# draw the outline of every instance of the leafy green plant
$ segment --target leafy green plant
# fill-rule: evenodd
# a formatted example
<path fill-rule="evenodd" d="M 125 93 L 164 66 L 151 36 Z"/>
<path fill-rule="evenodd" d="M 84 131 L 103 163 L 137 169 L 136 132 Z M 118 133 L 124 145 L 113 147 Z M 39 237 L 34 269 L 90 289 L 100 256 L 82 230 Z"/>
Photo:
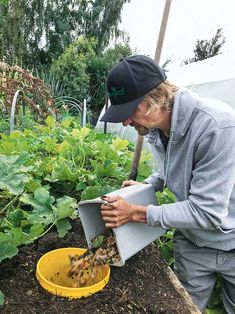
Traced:
<path fill-rule="evenodd" d="M 173 246 L 173 242 L 174 228 L 172 228 L 172 229 L 168 231 L 159 238 L 156 241 L 157 246 L 158 246 L 163 256 L 167 263 L 171 266 L 173 266 L 174 262 L 174 258 L 173 253 L 174 253 Z M 175 197 L 173 193 L 168 189 L 166 188 L 161 192 L 157 192 L 157 197 L 158 203 L 159 205 L 173 203 L 175 202 Z"/>
<path fill-rule="evenodd" d="M 208 304 L 207 307 L 207 308 L 204 313 L 205 314 L 226 314 L 221 298 L 221 278 L 218 274 L 217 278 L 216 283 Z"/>
<path fill-rule="evenodd" d="M 132 160 L 132 153 L 129 149 L 129 142 L 124 140 L 100 133 L 88 128 L 81 128 L 73 118 L 67 118 L 60 123 L 56 122 L 55 118 L 50 116 L 45 120 L 46 125 L 35 125 L 33 129 L 26 129 L 22 132 L 16 130 L 10 134 L 1 134 L 0 147 L 0 239 L 2 249 L 0 255 L 0 260 L 11 257 L 16 254 L 19 246 L 30 243 L 47 232 L 52 228 L 56 228 L 61 237 L 65 235 L 71 227 L 67 217 L 74 218 L 77 201 L 93 198 L 119 188 L 121 183 L 125 179 Z M 147 154 L 142 161 L 147 169 Z"/>
<path fill-rule="evenodd" d="M 169 231 L 168 231 L 159 238 L 156 241 L 157 245 L 159 248 L 164 258 L 165 259 L 169 266 L 173 266 L 173 265 L 175 261 L 174 256 L 173 241 L 174 229 L 173 229 Z"/>
<path fill-rule="evenodd" d="M 127 175 L 132 161 L 132 146 L 128 141 L 116 138 L 109 134 L 98 133 L 88 128 L 81 128 L 75 117 L 67 117 L 59 123 L 54 117 L 50 116 L 45 119 L 45 125 L 34 124 L 22 131 L 18 130 L 10 134 L 0 133 L 0 261 L 12 257 L 17 254 L 19 247 L 31 243 L 53 228 L 57 231 L 60 237 L 64 237 L 71 227 L 70 220 L 76 217 L 77 201 L 93 198 L 119 188 L 123 180 L 127 179 Z M 144 153 L 142 157 L 140 175 L 147 175 L 151 172 L 147 164 L 149 155 Z"/>
<path fill-rule="evenodd" d="M 10 131 L 10 124 L 9 117 L 6 116 L 5 118 L 4 116 L 0 118 L 0 132 L 5 133 L 9 133 Z"/>
<path fill-rule="evenodd" d="M 54 76 L 49 72 L 42 69 L 39 72 L 36 68 L 35 70 L 35 76 L 38 77 L 43 80 L 46 85 L 50 86 L 51 94 L 53 98 L 53 99 L 57 97 L 64 96 L 64 87 L 62 83 L 60 81 L 56 80 Z"/>
<path fill-rule="evenodd" d="M 167 188 L 165 189 L 161 192 L 158 191 L 156 194 L 157 194 L 157 198 L 158 202 L 159 205 L 166 204 L 174 203 L 176 200 L 174 194 Z"/>
<path fill-rule="evenodd" d="M 4 295 L 1 291 L 0 289 L 0 306 L 4 304 Z"/>

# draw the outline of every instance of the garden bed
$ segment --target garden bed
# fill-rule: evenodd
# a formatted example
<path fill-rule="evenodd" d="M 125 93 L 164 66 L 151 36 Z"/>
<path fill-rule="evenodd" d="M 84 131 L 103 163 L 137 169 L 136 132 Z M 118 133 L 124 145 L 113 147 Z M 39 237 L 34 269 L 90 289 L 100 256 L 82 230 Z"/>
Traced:
<path fill-rule="evenodd" d="M 111 275 L 110 280 L 106 287 L 101 291 L 87 298 L 75 299 L 71 300 L 54 296 L 42 289 L 35 277 L 35 269 L 37 261 L 44 253 L 56 248 L 63 247 L 74 246 L 83 248 L 87 247 L 81 224 L 78 221 L 73 227 L 72 231 L 63 239 L 59 239 L 56 233 L 49 233 L 32 245 L 21 248 L 20 252 L 17 256 L 10 260 L 6 260 L 1 263 L 0 271 L 1 289 L 5 295 L 5 305 L 0 309 L 1 313 L 17 314 L 24 313 L 61 313 L 65 314 L 70 313 L 160 313 L 178 313 L 182 314 L 199 313 L 184 289 L 180 286 L 172 272 L 163 259 L 158 249 L 154 245 L 150 245 L 127 261 L 124 267 L 111 267 Z"/>

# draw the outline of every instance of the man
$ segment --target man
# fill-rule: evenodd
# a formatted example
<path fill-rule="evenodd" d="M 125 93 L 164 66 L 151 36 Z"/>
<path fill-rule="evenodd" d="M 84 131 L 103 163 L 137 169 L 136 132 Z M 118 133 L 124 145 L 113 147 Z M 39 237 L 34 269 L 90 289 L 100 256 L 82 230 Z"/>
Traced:
<path fill-rule="evenodd" d="M 119 196 L 105 197 L 109 204 L 102 205 L 101 212 L 107 227 L 114 228 L 131 221 L 146 223 L 152 226 L 161 226 L 166 229 L 173 227 L 176 228 L 174 240 L 175 258 L 175 272 L 178 277 L 201 311 L 205 309 L 213 289 L 218 273 L 222 279 L 222 299 L 227 312 L 235 314 L 235 111 L 221 101 L 201 99 L 186 89 L 179 89 L 168 81 L 164 72 L 153 60 L 144 56 L 138 55 L 125 58 L 112 68 L 107 79 L 107 89 L 110 97 L 111 105 L 100 121 L 117 123 L 121 121 L 124 126 L 130 125 L 135 128 L 139 134 L 144 135 L 151 144 L 158 159 L 159 170 L 144 181 L 144 183 L 153 185 L 156 191 L 161 190 L 166 186 L 175 194 L 177 202 L 173 204 L 166 204 L 159 206 L 150 205 L 144 206 L 130 204 Z M 123 182 L 123 187 L 139 183 L 131 180 Z"/>

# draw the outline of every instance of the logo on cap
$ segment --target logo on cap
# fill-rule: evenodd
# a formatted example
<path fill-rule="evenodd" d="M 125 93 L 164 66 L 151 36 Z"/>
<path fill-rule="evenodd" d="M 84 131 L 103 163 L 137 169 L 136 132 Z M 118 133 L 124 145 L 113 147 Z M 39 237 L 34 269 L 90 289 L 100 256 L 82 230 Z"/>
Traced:
<path fill-rule="evenodd" d="M 117 96 L 121 96 L 125 95 L 125 92 L 123 86 L 121 89 L 117 90 L 116 87 L 111 87 L 111 89 L 108 94 L 109 94 L 109 97 L 114 97 L 116 98 Z"/>

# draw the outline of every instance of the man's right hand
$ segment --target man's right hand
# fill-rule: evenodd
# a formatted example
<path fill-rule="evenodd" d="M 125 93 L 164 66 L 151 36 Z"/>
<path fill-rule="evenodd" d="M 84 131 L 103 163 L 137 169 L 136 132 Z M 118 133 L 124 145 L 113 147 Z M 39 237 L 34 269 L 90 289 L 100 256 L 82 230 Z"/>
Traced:
<path fill-rule="evenodd" d="M 123 181 L 121 188 L 123 188 L 129 186 L 141 184 L 143 183 L 132 180 L 126 180 L 128 181 Z"/>

